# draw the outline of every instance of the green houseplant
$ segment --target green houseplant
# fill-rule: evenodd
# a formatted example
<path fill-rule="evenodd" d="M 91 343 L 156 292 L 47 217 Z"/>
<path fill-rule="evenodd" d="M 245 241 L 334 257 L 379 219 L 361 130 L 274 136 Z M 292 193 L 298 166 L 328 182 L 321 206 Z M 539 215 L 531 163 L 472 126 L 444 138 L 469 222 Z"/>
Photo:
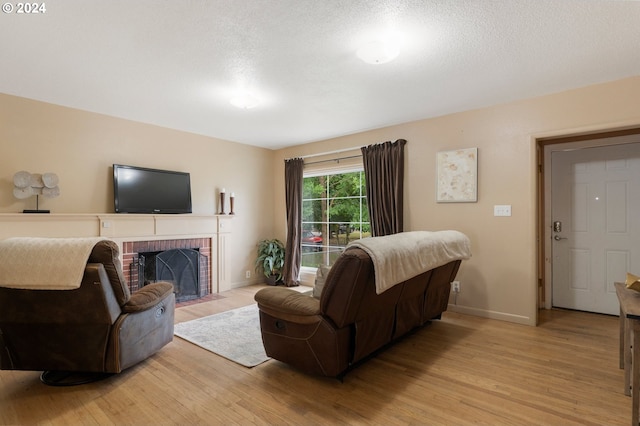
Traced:
<path fill-rule="evenodd" d="M 261 270 L 267 279 L 267 283 L 271 285 L 275 285 L 283 279 L 282 269 L 283 269 L 285 258 L 285 246 L 279 239 L 265 239 L 258 243 L 256 264 L 255 264 L 257 273 Z"/>

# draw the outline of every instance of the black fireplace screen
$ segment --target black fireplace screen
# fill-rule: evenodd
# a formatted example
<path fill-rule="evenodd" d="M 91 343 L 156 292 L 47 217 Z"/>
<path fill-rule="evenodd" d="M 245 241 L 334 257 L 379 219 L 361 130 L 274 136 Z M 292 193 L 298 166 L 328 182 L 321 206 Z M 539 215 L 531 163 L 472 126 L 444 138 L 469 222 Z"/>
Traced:
<path fill-rule="evenodd" d="M 174 286 L 174 292 L 176 296 L 176 301 L 183 301 L 198 298 L 204 295 L 200 285 L 201 269 L 201 265 L 205 266 L 207 258 L 195 249 L 172 249 L 160 252 L 140 253 L 138 257 L 138 270 L 139 288 L 152 282 L 162 281 L 171 282 Z"/>

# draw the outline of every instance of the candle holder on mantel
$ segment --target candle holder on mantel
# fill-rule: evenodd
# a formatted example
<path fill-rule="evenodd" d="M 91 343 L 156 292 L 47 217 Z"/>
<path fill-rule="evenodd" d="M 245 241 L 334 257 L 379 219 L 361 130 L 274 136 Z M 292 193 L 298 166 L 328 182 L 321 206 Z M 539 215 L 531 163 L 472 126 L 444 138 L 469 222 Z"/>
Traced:
<path fill-rule="evenodd" d="M 234 208 L 234 206 L 235 194 L 232 192 L 229 199 L 230 201 L 230 211 L 229 215 L 235 215 Z"/>
<path fill-rule="evenodd" d="M 220 192 L 220 210 L 219 214 L 222 215 L 226 214 L 225 211 L 225 189 L 223 188 Z"/>

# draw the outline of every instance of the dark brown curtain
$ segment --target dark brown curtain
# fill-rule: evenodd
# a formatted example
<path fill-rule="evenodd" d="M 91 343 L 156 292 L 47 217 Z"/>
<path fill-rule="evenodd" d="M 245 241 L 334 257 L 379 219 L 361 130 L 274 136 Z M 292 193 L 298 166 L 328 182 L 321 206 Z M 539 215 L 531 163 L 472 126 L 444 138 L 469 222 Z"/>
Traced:
<path fill-rule="evenodd" d="M 382 236 L 403 232 L 403 186 L 404 164 L 404 146 L 407 140 L 399 139 L 395 143 L 390 141 L 361 148 L 366 182 L 366 188 L 371 227 L 373 236 Z"/>
<path fill-rule="evenodd" d="M 286 203 L 287 237 L 285 247 L 284 280 L 285 285 L 290 287 L 299 285 L 299 275 L 301 263 L 301 235 L 303 176 L 304 163 L 303 158 L 285 159 L 285 183 Z"/>

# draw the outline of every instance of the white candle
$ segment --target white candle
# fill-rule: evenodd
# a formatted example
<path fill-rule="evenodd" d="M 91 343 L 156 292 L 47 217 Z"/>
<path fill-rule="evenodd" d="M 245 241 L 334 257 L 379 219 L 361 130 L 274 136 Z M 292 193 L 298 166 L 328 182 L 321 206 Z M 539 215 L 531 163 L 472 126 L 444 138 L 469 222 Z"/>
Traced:
<path fill-rule="evenodd" d="M 235 193 L 233 191 L 230 196 L 233 197 L 235 197 Z"/>
<path fill-rule="evenodd" d="M 221 193 L 225 193 L 225 188 L 222 188 Z"/>

